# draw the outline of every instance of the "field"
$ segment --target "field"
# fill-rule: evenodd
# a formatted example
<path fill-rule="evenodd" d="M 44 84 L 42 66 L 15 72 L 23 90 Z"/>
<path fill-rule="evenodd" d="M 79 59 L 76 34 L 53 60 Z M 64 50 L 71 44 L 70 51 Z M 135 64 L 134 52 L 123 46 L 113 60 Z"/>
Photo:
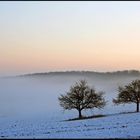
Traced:
<path fill-rule="evenodd" d="M 3 138 L 140 138 L 140 113 L 135 113 L 136 106 L 133 104 L 114 106 L 112 102 L 112 98 L 115 98 L 117 94 L 117 89 L 118 85 L 122 85 L 127 83 L 136 78 L 136 77 L 125 77 L 120 76 L 114 77 L 107 80 L 104 78 L 93 77 L 67 76 L 53 76 L 49 77 L 37 78 L 38 77 L 31 78 L 27 78 L 1 79 L 0 84 L 0 137 Z M 86 79 L 92 87 L 93 85 L 97 90 L 101 90 L 105 91 L 105 98 L 108 102 L 106 107 L 101 110 L 96 109 L 81 112 L 86 116 L 97 115 L 105 115 L 104 117 L 100 117 L 96 118 L 80 120 L 70 121 L 64 121 L 66 120 L 74 118 L 78 116 L 78 112 L 76 110 L 68 111 L 63 112 L 62 108 L 59 106 L 58 97 L 60 94 L 64 94 L 75 81 L 80 79 Z"/>
<path fill-rule="evenodd" d="M 1 138 L 52 138 L 140 138 L 140 113 L 129 113 L 127 114 L 117 114 L 104 117 L 84 120 L 72 121 L 67 122 L 63 121 L 51 121 L 47 119 L 40 120 L 42 119 L 33 120 L 27 119 L 29 120 L 15 120 L 3 122 L 1 119 L 0 126 L 1 126 L 0 130 L 0 134 Z"/>

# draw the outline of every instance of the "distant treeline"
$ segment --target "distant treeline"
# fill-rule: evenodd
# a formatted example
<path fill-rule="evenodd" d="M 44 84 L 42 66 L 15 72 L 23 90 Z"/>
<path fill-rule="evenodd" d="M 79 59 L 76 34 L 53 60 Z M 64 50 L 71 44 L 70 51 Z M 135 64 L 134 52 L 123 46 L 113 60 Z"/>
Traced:
<path fill-rule="evenodd" d="M 34 76 L 47 76 L 51 75 L 49 76 L 58 75 L 68 75 L 66 76 L 71 75 L 88 75 L 86 76 L 91 75 L 98 75 L 102 76 L 104 75 L 109 76 L 113 75 L 116 76 L 114 75 L 120 76 L 118 75 L 122 76 L 126 76 L 124 75 L 128 76 L 129 75 L 138 76 L 140 75 L 140 71 L 136 70 L 125 70 L 123 71 L 106 72 L 102 72 L 88 71 L 67 71 L 53 72 L 36 73 L 35 73 L 20 75 L 18 77 Z"/>

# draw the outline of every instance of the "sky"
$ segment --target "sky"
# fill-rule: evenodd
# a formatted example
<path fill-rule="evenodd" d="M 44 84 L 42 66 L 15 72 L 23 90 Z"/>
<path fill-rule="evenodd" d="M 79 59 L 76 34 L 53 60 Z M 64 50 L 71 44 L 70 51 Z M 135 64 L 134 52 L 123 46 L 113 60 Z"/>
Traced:
<path fill-rule="evenodd" d="M 138 1 L 99 1 L 33 1 L 18 1 L 20 2 L 12 1 L 1 1 L 0 4 L 0 75 L 13 75 L 18 74 L 39 72 L 79 70 L 100 71 L 107 71 L 126 70 L 133 69 L 140 70 L 140 2 Z"/>

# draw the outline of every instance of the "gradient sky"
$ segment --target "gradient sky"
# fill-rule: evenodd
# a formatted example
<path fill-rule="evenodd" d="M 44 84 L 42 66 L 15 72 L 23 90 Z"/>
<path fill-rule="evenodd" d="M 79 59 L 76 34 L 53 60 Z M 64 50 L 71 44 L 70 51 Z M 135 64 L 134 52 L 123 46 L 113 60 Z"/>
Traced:
<path fill-rule="evenodd" d="M 41 1 L 36 2 L 34 1 L 27 2 L 27 1 L 14 2 L 6 1 L 8 2 L 1 1 L 0 4 L 0 75 L 6 75 L 37 72 L 69 70 L 82 70 L 105 71 L 111 71 L 129 69 L 135 69 L 140 70 L 140 2 L 127 1 L 123 2 L 103 1 L 98 2 L 90 1 L 72 1 L 57 1 Z"/>

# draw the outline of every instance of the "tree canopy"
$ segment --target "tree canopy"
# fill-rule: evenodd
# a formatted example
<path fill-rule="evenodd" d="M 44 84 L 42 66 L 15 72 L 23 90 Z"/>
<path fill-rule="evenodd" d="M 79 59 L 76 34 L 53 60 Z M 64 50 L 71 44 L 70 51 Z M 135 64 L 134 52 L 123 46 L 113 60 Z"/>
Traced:
<path fill-rule="evenodd" d="M 125 87 L 120 87 L 118 88 L 119 94 L 118 93 L 117 99 L 113 99 L 113 102 L 118 105 L 119 104 L 132 103 L 136 103 L 137 107 L 136 111 L 139 112 L 140 95 L 140 80 L 135 80 L 133 81 L 127 85 L 123 86 Z"/>
<path fill-rule="evenodd" d="M 64 108 L 65 110 L 69 110 L 74 109 L 78 110 L 79 114 L 79 118 L 83 117 L 82 116 L 81 111 L 84 109 L 89 109 L 98 108 L 100 109 L 104 107 L 106 103 L 104 98 L 103 97 L 103 92 L 96 92 L 94 88 L 90 88 L 85 80 L 81 80 L 80 82 L 76 82 L 73 86 L 70 87 L 70 91 L 65 94 L 67 95 L 63 95 L 61 94 L 59 98 L 58 97 L 60 104 L 60 106 Z"/>

